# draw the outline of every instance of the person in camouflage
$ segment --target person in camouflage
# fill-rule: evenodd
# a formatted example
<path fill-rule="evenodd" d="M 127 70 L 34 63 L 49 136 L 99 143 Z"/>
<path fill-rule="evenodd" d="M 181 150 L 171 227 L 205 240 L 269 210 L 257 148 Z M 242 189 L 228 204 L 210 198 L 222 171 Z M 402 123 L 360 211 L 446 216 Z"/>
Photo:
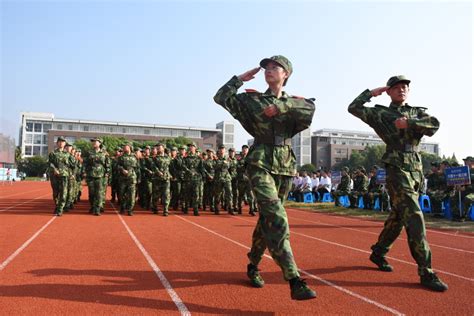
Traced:
<path fill-rule="evenodd" d="M 170 190 L 171 198 L 170 203 L 173 208 L 175 211 L 178 209 L 180 190 L 180 179 L 179 181 L 180 174 L 178 166 L 178 159 L 177 150 L 176 146 L 171 148 L 170 156 L 171 160 L 169 169 L 171 177 L 170 182 Z"/>
<path fill-rule="evenodd" d="M 470 156 L 463 159 L 465 166 L 468 166 L 470 173 L 470 179 L 471 184 L 467 185 L 455 186 L 455 190 L 450 191 L 449 200 L 453 215 L 453 220 L 462 222 L 466 220 L 470 214 L 469 213 L 470 208 L 474 201 L 474 157 Z M 462 213 L 461 211 L 459 202 L 459 192 L 461 192 L 461 201 Z"/>
<path fill-rule="evenodd" d="M 237 180 L 237 164 L 238 162 L 236 157 L 235 156 L 235 149 L 233 148 L 229 148 L 228 151 L 229 168 L 229 172 L 231 176 L 231 182 L 232 198 L 233 212 L 237 212 L 238 189 Z"/>
<path fill-rule="evenodd" d="M 105 156 L 107 168 L 108 171 L 102 179 L 102 185 L 103 187 L 102 196 L 100 208 L 100 212 L 103 213 L 104 211 L 105 204 L 107 192 L 107 188 L 109 183 L 110 165 L 110 158 L 107 150 L 104 144 L 102 143 L 101 142 L 100 147 L 101 151 Z"/>
<path fill-rule="evenodd" d="M 135 155 L 132 152 L 132 146 L 129 142 L 123 146 L 123 155 L 118 158 L 117 164 L 117 168 L 119 176 L 119 182 L 120 200 L 121 204 L 120 209 L 120 214 L 124 214 L 126 212 L 129 216 L 133 216 L 133 210 L 135 205 L 136 197 L 136 185 L 139 180 L 140 176 L 140 169 L 139 162 Z"/>
<path fill-rule="evenodd" d="M 291 138 L 298 133 L 306 129 L 310 126 L 315 109 L 313 100 L 288 95 L 282 90 L 293 70 L 291 63 L 286 57 L 278 55 L 270 58 L 265 58 L 260 62 L 260 66 L 265 69 L 265 79 L 269 87 L 263 94 L 252 89 L 238 95 L 237 90 L 247 81 L 251 80 L 260 71 L 260 67 L 252 69 L 239 76 L 233 76 L 225 85 L 220 88 L 214 98 L 215 102 L 220 105 L 239 121 L 247 132 L 254 137 L 254 142 L 246 158 L 247 166 L 247 173 L 260 210 L 259 217 L 252 239 L 252 246 L 248 256 L 250 262 L 247 268 L 247 274 L 253 286 L 262 287 L 264 282 L 258 270 L 258 265 L 267 247 L 274 260 L 282 270 L 284 278 L 289 281 L 291 298 L 299 300 L 315 298 L 317 294 L 307 286 L 305 281 L 301 279 L 294 259 L 289 240 L 290 234 L 286 212 L 283 206 L 283 202 L 286 198 L 291 185 L 291 178 L 296 172 L 295 156 L 291 148 Z"/>
<path fill-rule="evenodd" d="M 164 146 L 161 142 L 155 145 L 154 152 L 156 148 L 156 153 L 150 161 L 148 161 L 147 169 L 152 171 L 152 196 L 151 209 L 154 214 L 158 214 L 158 203 L 160 199 L 163 206 L 163 216 L 168 216 L 169 211 L 170 193 L 170 180 L 171 176 L 170 174 L 169 167 L 171 162 L 171 158 L 165 154 L 164 150 Z"/>
<path fill-rule="evenodd" d="M 387 193 L 383 184 L 377 184 L 377 172 L 379 168 L 376 164 L 371 169 L 371 176 L 369 182 L 367 197 L 366 199 L 368 208 L 373 209 L 375 205 L 375 200 L 379 197 L 380 206 L 380 210 L 386 211 L 390 211 L 391 207 L 389 203 L 389 197 Z"/>
<path fill-rule="evenodd" d="M 204 183 L 203 202 L 203 212 L 206 208 L 208 205 L 211 211 L 212 211 L 214 204 L 214 195 L 213 191 L 214 175 L 214 164 L 213 153 L 212 149 L 207 149 L 207 153 L 203 153 L 203 179 Z"/>
<path fill-rule="evenodd" d="M 249 147 L 243 144 L 240 157 L 237 164 L 237 179 L 238 191 L 237 189 L 238 194 L 237 205 L 236 207 L 238 214 L 242 214 L 242 203 L 246 197 L 249 207 L 249 215 L 255 216 L 256 208 L 255 201 L 253 193 L 251 189 L 251 185 L 250 180 L 246 172 L 246 162 L 245 160 L 248 154 Z"/>
<path fill-rule="evenodd" d="M 202 180 L 203 168 L 202 161 L 200 157 L 196 153 L 196 147 L 195 143 L 188 143 L 188 152 L 185 158 L 184 158 L 182 167 L 184 171 L 184 175 L 186 191 L 185 200 L 185 204 L 184 208 L 186 214 L 189 207 L 193 207 L 193 216 L 199 216 L 199 212 L 198 207 L 199 206 L 198 193 L 199 187 Z"/>
<path fill-rule="evenodd" d="M 350 208 L 357 208 L 358 204 L 358 199 L 362 196 L 363 200 L 367 193 L 368 189 L 368 184 L 369 184 L 365 168 L 361 166 L 356 169 L 353 188 L 349 195 L 350 201 Z M 364 208 L 368 208 L 365 205 L 366 205 L 366 201 L 364 201 L 364 207 Z"/>
<path fill-rule="evenodd" d="M 231 215 L 236 215 L 233 211 L 234 208 L 232 204 L 233 200 L 231 182 L 232 178 L 230 172 L 230 162 L 225 154 L 225 145 L 221 144 L 218 148 L 217 157 L 214 164 L 214 214 L 218 215 L 220 212 L 219 203 L 222 199 L 224 205 L 224 209 Z"/>
<path fill-rule="evenodd" d="M 110 180 L 111 192 L 111 202 L 115 202 L 117 200 L 120 204 L 119 187 L 119 175 L 117 169 L 117 163 L 118 159 L 122 154 L 122 148 L 118 147 L 117 146 L 115 155 L 111 160 L 111 176 Z"/>
<path fill-rule="evenodd" d="M 82 153 L 80 149 L 77 149 L 76 152 L 77 167 L 76 172 L 76 180 L 75 201 L 79 203 L 82 193 L 82 182 L 84 170 L 83 165 Z"/>
<path fill-rule="evenodd" d="M 53 193 L 53 199 L 55 203 L 55 207 L 54 214 L 57 216 L 62 216 L 64 208 L 66 204 L 67 200 L 67 193 L 69 174 L 70 170 L 69 166 L 70 162 L 70 155 L 64 148 L 66 144 L 66 141 L 64 137 L 58 137 L 56 144 L 57 148 L 53 152 L 49 153 L 48 158 L 48 164 L 49 176 Z"/>
<path fill-rule="evenodd" d="M 68 180 L 67 193 L 66 204 L 64 208 L 64 212 L 70 212 L 68 211 L 74 209 L 74 190 L 76 181 L 75 178 L 77 165 L 75 157 L 75 150 L 72 144 L 66 143 L 65 150 L 68 152 L 69 156 L 69 176 Z"/>
<path fill-rule="evenodd" d="M 392 203 L 392 207 L 378 240 L 372 247 L 371 261 L 377 265 L 380 270 L 388 272 L 394 270 L 384 258 L 405 226 L 408 237 L 408 242 L 411 253 L 417 264 L 421 285 L 435 291 L 445 291 L 449 288 L 433 271 L 431 263 L 431 251 L 426 238 L 425 224 L 418 200 L 419 194 L 419 189 L 423 182 L 422 164 L 418 146 L 423 136 L 433 136 L 439 128 L 439 121 L 425 112 L 426 108 L 409 106 L 406 102 L 409 92 L 410 81 L 404 75 L 390 77 L 386 86 L 370 90 L 363 91 L 348 107 L 348 111 L 372 127 L 377 134 L 386 144 L 386 151 L 382 158 L 386 168 L 386 184 Z M 371 107 L 364 106 L 371 98 L 382 94 L 384 92 L 388 93 L 392 101 L 389 107 L 378 105 Z"/>
<path fill-rule="evenodd" d="M 342 196 L 348 196 L 349 198 L 350 192 L 350 188 L 351 180 L 349 174 L 349 168 L 347 167 L 343 167 L 341 171 L 341 181 L 339 185 L 337 186 L 337 190 L 333 191 L 332 195 L 335 201 L 335 206 L 340 206 L 340 203 L 339 198 Z"/>
<path fill-rule="evenodd" d="M 152 171 L 148 168 L 151 164 L 156 153 L 152 156 L 150 152 L 150 146 L 146 146 L 143 155 L 142 159 L 140 160 L 141 168 L 141 181 L 142 179 L 141 185 L 142 193 L 140 201 L 141 203 L 141 207 L 145 209 L 150 209 L 152 204 L 152 185 L 153 187 L 152 180 Z"/>
<path fill-rule="evenodd" d="M 427 187 L 426 194 L 429 196 L 431 205 L 431 212 L 434 217 L 443 217 L 442 204 L 443 200 L 449 197 L 449 191 L 446 180 L 444 175 L 445 165 L 438 162 L 432 162 L 432 173 L 427 176 Z"/>
<path fill-rule="evenodd" d="M 91 142 L 93 149 L 89 152 L 87 157 L 84 162 L 85 173 L 87 178 L 87 183 L 89 191 L 89 198 L 91 207 L 90 212 L 97 216 L 99 216 L 104 203 L 104 192 L 106 189 L 103 179 L 110 173 L 110 166 L 109 161 L 105 153 L 100 148 L 103 139 L 98 138 L 91 138 Z"/>

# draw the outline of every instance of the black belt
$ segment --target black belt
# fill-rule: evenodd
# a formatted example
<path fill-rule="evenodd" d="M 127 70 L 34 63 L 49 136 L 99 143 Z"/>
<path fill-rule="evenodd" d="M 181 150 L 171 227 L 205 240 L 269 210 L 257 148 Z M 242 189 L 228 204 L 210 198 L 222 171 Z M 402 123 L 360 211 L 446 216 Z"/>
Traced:
<path fill-rule="evenodd" d="M 254 143 L 257 144 L 265 144 L 279 146 L 291 145 L 291 138 L 287 138 L 280 136 L 275 136 L 273 137 L 263 137 L 255 138 Z"/>
<path fill-rule="evenodd" d="M 401 144 L 397 146 L 387 146 L 387 151 L 391 151 L 408 152 L 419 152 L 419 147 L 416 145 L 405 144 Z"/>

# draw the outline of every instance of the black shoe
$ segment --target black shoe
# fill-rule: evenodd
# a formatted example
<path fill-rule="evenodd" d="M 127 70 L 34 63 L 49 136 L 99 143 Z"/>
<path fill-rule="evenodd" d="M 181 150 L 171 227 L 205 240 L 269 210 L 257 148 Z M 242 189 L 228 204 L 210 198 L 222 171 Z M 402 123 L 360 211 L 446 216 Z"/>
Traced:
<path fill-rule="evenodd" d="M 199 212 L 197 211 L 199 210 L 194 210 L 193 213 L 194 216 L 200 216 Z"/>
<path fill-rule="evenodd" d="M 248 264 L 247 267 L 247 276 L 249 277 L 251 285 L 256 288 L 261 288 L 263 287 L 265 283 L 259 272 L 258 267 L 252 264 Z"/>
<path fill-rule="evenodd" d="M 237 215 L 231 210 L 227 212 L 229 213 L 227 214 L 229 214 L 233 216 Z"/>
<path fill-rule="evenodd" d="M 297 277 L 290 280 L 291 298 L 294 300 L 306 300 L 316 298 L 316 292 L 309 288 L 304 280 L 298 277 Z"/>
<path fill-rule="evenodd" d="M 448 290 L 448 285 L 441 281 L 435 273 L 430 273 L 420 276 L 420 281 L 421 285 L 431 290 L 439 292 L 443 292 L 447 290 Z"/>
<path fill-rule="evenodd" d="M 380 270 L 386 272 L 391 272 L 393 271 L 393 267 L 389 264 L 383 256 L 376 255 L 373 251 L 369 258 L 379 269 Z"/>
<path fill-rule="evenodd" d="M 168 211 L 164 211 L 163 214 L 164 217 L 167 217 L 169 215 Z"/>
<path fill-rule="evenodd" d="M 152 209 L 152 213 L 154 214 L 158 214 L 158 210 L 156 209 Z"/>
<path fill-rule="evenodd" d="M 256 216 L 255 212 L 252 210 L 250 210 L 249 213 L 249 215 L 254 216 Z"/>
<path fill-rule="evenodd" d="M 128 211 L 128 216 L 133 216 L 133 212 L 132 211 Z"/>

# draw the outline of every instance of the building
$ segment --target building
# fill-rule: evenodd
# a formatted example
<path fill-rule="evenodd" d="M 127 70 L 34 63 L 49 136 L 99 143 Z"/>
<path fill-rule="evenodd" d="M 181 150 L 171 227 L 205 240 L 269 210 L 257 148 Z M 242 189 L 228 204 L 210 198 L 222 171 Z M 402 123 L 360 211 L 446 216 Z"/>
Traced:
<path fill-rule="evenodd" d="M 339 162 L 345 159 L 349 159 L 352 152 L 355 151 L 363 151 L 367 146 L 376 145 L 383 145 L 384 143 L 375 133 L 358 131 L 353 131 L 330 129 L 322 129 L 313 132 L 311 150 L 312 164 L 318 167 L 330 168 Z M 438 155 L 440 151 L 438 143 L 422 141 L 419 150 Z"/>
<path fill-rule="evenodd" d="M 297 134 L 292 138 L 292 148 L 295 154 L 296 158 L 296 163 L 297 167 L 303 166 L 303 165 L 311 163 L 312 159 L 311 158 L 312 153 L 311 148 L 312 148 L 311 144 L 312 140 L 310 128 L 309 128 Z M 250 146 L 254 143 L 254 139 L 248 139 L 248 145 Z"/>
<path fill-rule="evenodd" d="M 54 114 L 47 113 L 22 112 L 19 134 L 19 144 L 22 153 L 22 157 L 28 157 L 40 155 L 45 156 L 55 148 L 55 144 L 58 136 L 64 136 L 68 142 L 73 143 L 77 140 L 82 139 L 88 140 L 92 137 L 112 136 L 125 138 L 129 140 L 138 141 L 155 141 L 182 136 L 190 139 L 196 143 L 198 147 L 204 149 L 217 147 L 219 134 L 222 133 L 220 129 L 180 126 L 163 125 L 153 124 L 131 123 L 70 119 L 65 119 L 55 118 Z M 233 129 L 225 129 L 225 139 L 234 140 Z"/>
<path fill-rule="evenodd" d="M 220 132 L 217 136 L 217 144 L 219 145 L 224 144 L 226 148 L 234 148 L 234 137 L 235 125 L 233 122 L 227 121 L 223 121 L 216 124 L 216 129 L 220 130 Z"/>
<path fill-rule="evenodd" d="M 13 168 L 15 163 L 15 148 L 16 150 L 15 142 L 14 138 L 11 137 L 0 133 L 0 168 Z"/>

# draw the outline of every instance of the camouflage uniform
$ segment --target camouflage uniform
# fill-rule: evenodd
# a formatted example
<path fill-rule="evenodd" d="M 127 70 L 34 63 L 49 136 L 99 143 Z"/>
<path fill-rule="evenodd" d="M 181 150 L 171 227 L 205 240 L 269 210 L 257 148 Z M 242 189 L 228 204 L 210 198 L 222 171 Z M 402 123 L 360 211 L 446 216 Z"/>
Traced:
<path fill-rule="evenodd" d="M 68 191 L 67 196 L 66 202 L 66 206 L 64 207 L 64 211 L 66 212 L 74 208 L 74 204 L 75 196 L 74 196 L 76 181 L 77 161 L 74 156 L 70 151 L 69 153 L 69 174 L 67 190 Z"/>
<path fill-rule="evenodd" d="M 187 156 L 184 158 L 182 167 L 184 171 L 185 185 L 186 188 L 185 203 L 184 209 L 187 214 L 188 207 L 192 207 L 194 215 L 199 215 L 198 210 L 199 205 L 198 194 L 199 187 L 202 181 L 203 167 L 201 158 L 195 154 L 188 152 Z"/>
<path fill-rule="evenodd" d="M 237 165 L 238 161 L 235 157 L 231 158 L 229 156 L 229 172 L 231 176 L 231 183 L 232 197 L 232 201 L 233 211 L 237 211 L 238 192 L 237 175 Z M 235 151 L 232 147 L 229 151 Z"/>
<path fill-rule="evenodd" d="M 158 155 L 152 158 L 148 163 L 148 169 L 152 171 L 152 202 L 151 206 L 153 213 L 158 214 L 158 203 L 160 198 L 163 205 L 163 215 L 168 215 L 168 211 L 170 199 L 170 179 L 171 177 L 169 169 L 171 159 L 168 155 L 164 154 L 162 155 Z"/>
<path fill-rule="evenodd" d="M 152 207 L 153 182 L 152 177 L 152 171 L 150 168 L 151 165 L 152 167 L 153 159 L 151 156 L 146 155 L 140 160 L 141 170 L 141 186 L 142 192 L 140 201 L 142 208 L 149 209 Z"/>
<path fill-rule="evenodd" d="M 184 213 L 184 189 L 183 191 L 184 176 L 183 165 L 184 157 L 179 154 L 171 161 L 170 167 L 170 171 L 172 178 L 170 185 L 172 194 L 171 195 L 171 204 L 174 210 L 177 210 L 181 204 Z"/>
<path fill-rule="evenodd" d="M 251 185 L 250 180 L 246 172 L 246 166 L 245 157 L 242 157 L 237 163 L 237 174 L 238 196 L 236 208 L 239 214 L 242 214 L 242 203 L 246 197 L 249 207 L 249 213 L 253 216 L 256 210 L 256 204 L 253 193 L 251 189 Z"/>
<path fill-rule="evenodd" d="M 110 181 L 111 191 L 111 201 L 114 202 L 117 200 L 120 204 L 119 185 L 119 176 L 117 168 L 117 164 L 118 156 L 116 156 L 111 159 L 111 177 L 109 181 Z"/>
<path fill-rule="evenodd" d="M 70 154 L 63 150 L 57 149 L 49 154 L 48 159 L 48 166 L 50 173 L 49 178 L 50 176 L 51 185 L 53 193 L 53 199 L 55 203 L 55 214 L 61 216 L 67 201 L 67 191 L 70 168 L 69 169 L 70 158 Z"/>
<path fill-rule="evenodd" d="M 233 200 L 231 183 L 232 179 L 229 171 L 230 167 L 230 161 L 224 156 L 220 156 L 215 160 L 214 169 L 214 213 L 219 215 L 219 202 L 222 200 L 225 206 L 225 209 L 231 214 L 233 214 Z"/>
<path fill-rule="evenodd" d="M 349 196 L 350 200 L 350 207 L 352 208 L 356 208 L 358 204 L 358 201 L 359 197 L 365 197 L 367 193 L 368 189 L 368 180 L 367 176 L 360 171 L 359 172 L 354 179 L 354 183 L 353 190 L 351 191 Z M 364 201 L 364 206 L 365 204 L 366 206 L 366 201 Z M 365 206 L 363 207 L 366 208 Z"/>
<path fill-rule="evenodd" d="M 83 164 L 82 160 L 77 159 L 76 178 L 76 183 L 75 200 L 76 202 L 80 201 L 80 198 L 82 194 L 82 183 L 83 175 L 84 171 Z"/>
<path fill-rule="evenodd" d="M 344 196 L 348 196 L 349 198 L 350 190 L 350 186 L 351 180 L 347 172 L 349 172 L 349 168 L 345 167 L 346 174 L 341 176 L 341 181 L 337 188 L 338 189 L 333 192 L 333 197 L 335 201 L 335 206 L 339 206 L 340 205 L 339 201 L 339 197 Z"/>
<path fill-rule="evenodd" d="M 444 174 L 440 174 L 439 172 L 434 172 L 427 176 L 428 181 L 427 186 L 427 190 L 426 192 L 430 199 L 431 205 L 431 211 L 434 216 L 441 216 L 442 212 L 442 204 L 443 200 L 449 197 L 449 192 Z"/>
<path fill-rule="evenodd" d="M 389 204 L 389 197 L 386 191 L 385 190 L 384 185 L 380 184 L 377 183 L 377 178 L 375 173 L 370 179 L 369 181 L 367 197 L 367 202 L 368 208 L 373 209 L 374 207 L 376 198 L 378 197 L 379 199 L 380 206 L 381 210 L 387 211 L 391 208 Z"/>
<path fill-rule="evenodd" d="M 315 108 L 312 100 L 290 96 L 284 92 L 280 98 L 275 97 L 269 88 L 265 93 L 251 92 L 237 94 L 237 90 L 243 85 L 243 81 L 234 75 L 215 95 L 214 100 L 223 107 L 236 119 L 240 122 L 246 131 L 254 137 L 254 143 L 251 147 L 246 158 L 247 171 L 259 208 L 259 218 L 252 239 L 252 246 L 248 256 L 252 265 L 257 267 L 267 247 L 275 262 L 281 267 L 285 280 L 299 278 L 298 270 L 294 259 L 289 240 L 289 228 L 286 212 L 283 206 L 283 202 L 288 195 L 292 177 L 296 172 L 295 156 L 291 148 L 291 138 L 298 133 L 308 128 L 311 123 Z M 275 105 L 280 114 L 270 118 L 265 115 L 263 111 L 268 105 Z M 291 63 L 285 59 L 286 68 Z M 275 55 L 275 59 L 283 59 Z"/>
<path fill-rule="evenodd" d="M 84 161 L 85 170 L 89 192 L 89 200 L 91 208 L 89 211 L 95 215 L 100 215 L 101 210 L 104 205 L 104 191 L 106 191 L 106 187 L 104 184 L 104 179 L 110 171 L 110 164 L 108 159 L 105 153 L 101 150 L 96 151 L 92 149 Z"/>
<path fill-rule="evenodd" d="M 458 220 L 463 221 L 467 218 L 469 214 L 468 214 L 470 207 L 474 202 L 474 168 L 470 168 L 470 174 L 471 184 L 469 185 L 458 186 L 457 188 L 450 193 L 450 204 L 453 215 L 453 220 Z M 461 197 L 462 215 L 459 205 L 459 189 L 461 193 Z M 474 160 L 474 158 L 470 156 L 463 160 Z"/>
<path fill-rule="evenodd" d="M 204 181 L 203 204 L 203 209 L 204 211 L 208 205 L 211 211 L 214 206 L 214 175 L 215 174 L 214 169 L 215 161 L 209 157 L 209 158 L 203 161 L 203 177 Z"/>
<path fill-rule="evenodd" d="M 403 227 L 406 228 L 411 253 L 418 265 L 418 272 L 420 276 L 433 273 L 431 265 L 431 252 L 426 237 L 425 225 L 418 201 L 419 195 L 418 191 L 423 182 L 423 178 L 421 157 L 417 149 L 421 139 L 424 135 L 431 136 L 439 129 L 439 123 L 437 119 L 425 113 L 425 108 L 417 107 L 412 107 L 406 104 L 402 106 L 392 102 L 389 107 L 378 105 L 369 108 L 363 105 L 373 97 L 371 91 L 367 89 L 358 96 L 348 107 L 348 111 L 372 127 L 378 135 L 387 145 L 386 152 L 382 159 L 386 166 L 386 185 L 393 205 L 382 231 L 376 244 L 371 247 L 376 255 L 384 257 L 400 234 Z M 408 118 L 408 128 L 403 130 L 397 129 L 394 123 L 396 119 L 404 116 Z"/>
<path fill-rule="evenodd" d="M 119 176 L 119 186 L 121 207 L 120 208 L 120 212 L 122 215 L 125 211 L 129 215 L 133 215 L 133 210 L 135 205 L 136 197 L 136 185 L 139 180 L 140 176 L 140 169 L 139 162 L 134 153 L 127 154 L 125 153 L 117 159 L 117 168 Z"/>

